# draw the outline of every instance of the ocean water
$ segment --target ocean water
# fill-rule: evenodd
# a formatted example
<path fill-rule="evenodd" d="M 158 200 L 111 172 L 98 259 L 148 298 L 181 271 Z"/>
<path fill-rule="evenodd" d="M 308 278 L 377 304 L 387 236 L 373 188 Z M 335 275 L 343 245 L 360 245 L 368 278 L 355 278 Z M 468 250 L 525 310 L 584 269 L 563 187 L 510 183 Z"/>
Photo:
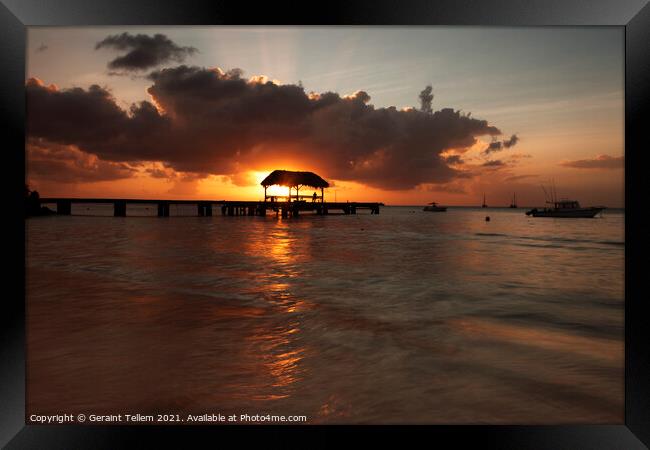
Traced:
<path fill-rule="evenodd" d="M 445 213 L 425 213 L 418 207 L 383 207 L 380 214 L 311 216 L 288 219 L 274 217 L 100 217 L 112 213 L 111 207 L 73 206 L 73 214 L 96 214 L 31 218 L 26 221 L 27 363 L 27 413 L 160 414 L 249 414 L 306 415 L 309 423 L 353 424 L 444 423 L 624 423 L 624 212 L 612 210 L 595 219 L 528 218 L 522 209 L 451 208 Z M 131 210 L 126 213 L 155 214 L 154 206 Z M 191 207 L 172 211 L 172 215 L 195 212 Z"/>

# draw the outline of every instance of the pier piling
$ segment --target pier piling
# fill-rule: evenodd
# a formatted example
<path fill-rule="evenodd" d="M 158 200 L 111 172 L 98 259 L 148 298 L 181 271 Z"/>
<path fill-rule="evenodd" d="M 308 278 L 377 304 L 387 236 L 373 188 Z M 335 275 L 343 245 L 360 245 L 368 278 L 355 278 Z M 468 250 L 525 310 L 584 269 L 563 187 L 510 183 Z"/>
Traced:
<path fill-rule="evenodd" d="M 197 206 L 197 210 L 198 216 L 202 217 L 205 216 L 212 216 L 212 203 L 208 202 L 198 202 Z"/>
<path fill-rule="evenodd" d="M 169 204 L 166 202 L 159 202 L 157 205 L 158 209 L 157 213 L 158 217 L 168 217 L 169 215 Z"/>
<path fill-rule="evenodd" d="M 114 202 L 114 216 L 117 217 L 126 217 L 126 201 L 120 200 Z"/>

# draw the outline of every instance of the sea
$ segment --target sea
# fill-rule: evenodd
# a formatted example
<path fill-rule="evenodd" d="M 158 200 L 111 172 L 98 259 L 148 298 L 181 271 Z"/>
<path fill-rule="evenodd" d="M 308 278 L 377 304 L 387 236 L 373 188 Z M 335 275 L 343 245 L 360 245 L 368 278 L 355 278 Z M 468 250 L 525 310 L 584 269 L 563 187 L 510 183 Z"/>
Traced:
<path fill-rule="evenodd" d="M 27 414 L 162 414 L 182 423 L 191 415 L 219 414 L 247 424 L 246 415 L 270 423 L 345 424 L 529 424 L 624 423 L 624 210 L 610 210 L 595 219 L 528 218 L 523 209 L 451 207 L 444 213 L 423 212 L 421 206 L 383 206 L 378 216 L 362 210 L 357 215 L 302 215 L 298 218 L 235 216 L 196 217 L 196 206 L 171 206 L 171 217 L 155 218 L 156 205 L 128 206 L 127 217 L 112 217 L 112 205 L 73 205 L 71 216 L 32 217 L 26 220 Z"/>

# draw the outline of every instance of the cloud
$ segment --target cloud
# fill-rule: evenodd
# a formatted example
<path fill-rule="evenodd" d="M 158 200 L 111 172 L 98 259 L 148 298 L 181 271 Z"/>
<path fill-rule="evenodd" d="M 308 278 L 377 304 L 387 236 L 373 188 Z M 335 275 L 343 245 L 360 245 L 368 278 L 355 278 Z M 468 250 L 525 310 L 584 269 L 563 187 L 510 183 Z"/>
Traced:
<path fill-rule="evenodd" d="M 460 165 L 464 163 L 464 162 L 460 155 L 449 155 L 444 158 L 445 162 L 448 164 Z"/>
<path fill-rule="evenodd" d="M 183 178 L 174 182 L 172 186 L 167 192 L 167 193 L 178 196 L 190 196 L 195 195 L 198 191 L 198 179 L 187 179 Z"/>
<path fill-rule="evenodd" d="M 491 153 L 492 152 L 500 151 L 502 148 L 502 142 L 500 141 L 494 141 L 489 144 L 483 152 L 483 153 L 487 155 Z"/>
<path fill-rule="evenodd" d="M 538 177 L 540 175 L 534 174 L 523 174 L 521 175 L 516 175 L 505 178 L 504 181 L 512 182 L 532 178 Z"/>
<path fill-rule="evenodd" d="M 489 155 L 491 153 L 501 151 L 501 150 L 510 148 L 517 144 L 520 138 L 514 133 L 510 138 L 502 141 L 495 140 L 490 143 L 483 152 L 485 155 Z"/>
<path fill-rule="evenodd" d="M 439 192 L 451 194 L 466 194 L 467 192 L 465 183 L 458 181 L 448 183 L 440 184 L 424 184 L 420 186 L 421 189 L 426 191 L 433 192 Z"/>
<path fill-rule="evenodd" d="M 424 90 L 420 92 L 419 96 L 420 102 L 420 111 L 427 113 L 432 113 L 432 103 L 434 96 L 432 93 L 432 85 L 427 85 Z"/>
<path fill-rule="evenodd" d="M 121 51 L 126 53 L 108 62 L 108 68 L 114 71 L 130 72 L 147 70 L 171 62 L 182 63 L 187 57 L 196 53 L 197 49 L 190 47 L 183 47 L 179 46 L 163 34 L 156 34 L 152 36 L 141 34 L 134 35 L 126 33 L 110 35 L 95 45 L 96 50 L 106 48 Z"/>
<path fill-rule="evenodd" d="M 518 160 L 532 158 L 532 155 L 530 154 L 518 153 L 513 153 L 509 155 L 509 158 L 512 160 Z"/>
<path fill-rule="evenodd" d="M 584 169 L 620 169 L 624 167 L 624 156 L 616 157 L 605 155 L 599 155 L 592 159 L 572 160 L 562 161 L 559 165 L 566 167 Z"/>
<path fill-rule="evenodd" d="M 226 176 L 227 179 L 232 183 L 237 186 L 243 187 L 250 186 L 254 186 L 258 185 L 257 180 L 248 172 L 244 171 L 240 171 Z"/>
<path fill-rule="evenodd" d="M 486 162 L 481 165 L 483 167 L 497 169 L 495 168 L 500 168 L 506 166 L 506 162 L 505 164 L 502 160 L 491 160 Z"/>
<path fill-rule="evenodd" d="M 516 145 L 519 140 L 519 137 L 515 134 L 513 134 L 510 139 L 506 140 L 503 141 L 503 145 L 505 148 L 509 148 L 514 146 L 515 145 Z"/>
<path fill-rule="evenodd" d="M 50 143 L 44 143 L 36 139 L 30 139 L 27 144 L 26 150 L 29 175 L 38 179 L 66 183 L 91 182 L 108 181 L 129 178 L 135 174 L 137 170 L 123 163 L 117 163 L 100 160 L 96 157 L 86 153 L 71 145 L 54 145 Z"/>
<path fill-rule="evenodd" d="M 151 178 L 160 179 L 165 179 L 170 181 L 176 179 L 178 179 L 180 174 L 173 170 L 168 168 L 163 165 L 157 164 L 153 164 L 152 167 L 145 168 L 144 172 L 148 174 Z"/>
<path fill-rule="evenodd" d="M 174 178 L 174 173 L 170 173 L 164 170 L 165 169 L 155 168 L 149 168 L 144 171 L 148 173 L 150 177 L 160 179 L 170 179 Z"/>
<path fill-rule="evenodd" d="M 147 89 L 153 100 L 132 105 L 128 111 L 122 110 L 108 90 L 95 85 L 86 90 L 78 88 L 59 90 L 34 79 L 27 81 L 28 134 L 59 144 L 73 145 L 106 161 L 133 163 L 156 160 L 174 171 L 227 176 L 247 170 L 259 170 L 289 165 L 317 171 L 327 178 L 357 182 L 384 189 L 410 189 L 422 183 L 446 183 L 468 175 L 463 171 L 449 166 L 451 162 L 443 156 L 445 151 L 463 149 L 476 144 L 480 135 L 498 136 L 501 130 L 486 122 L 447 108 L 427 114 L 413 109 L 377 108 L 370 104 L 370 95 L 363 91 L 343 97 L 333 92 L 307 93 L 298 85 L 276 83 L 259 78 L 245 79 L 241 70 L 222 70 L 183 66 L 154 71 L 149 75 L 152 85 Z"/>

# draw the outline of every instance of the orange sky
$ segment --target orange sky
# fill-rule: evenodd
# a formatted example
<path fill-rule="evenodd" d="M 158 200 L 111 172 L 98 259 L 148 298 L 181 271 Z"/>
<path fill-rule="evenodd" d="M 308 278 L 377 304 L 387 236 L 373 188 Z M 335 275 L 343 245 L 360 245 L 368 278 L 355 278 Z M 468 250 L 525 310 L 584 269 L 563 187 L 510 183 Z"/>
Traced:
<path fill-rule="evenodd" d="M 200 67 L 243 68 L 249 78 L 262 73 L 278 85 L 301 85 L 306 92 L 338 92 L 342 97 L 361 90 L 367 92 L 375 109 L 417 107 L 420 90 L 427 84 L 433 84 L 433 112 L 446 108 L 469 112 L 501 130 L 500 142 L 515 134 L 520 142 L 491 155 L 484 151 L 494 138 L 488 135 L 477 136 L 475 144 L 444 151 L 443 156 L 459 155 L 463 165 L 453 166 L 465 174 L 444 183 L 427 182 L 403 189 L 397 185 L 382 187 L 332 176 L 333 163 L 320 160 L 316 151 L 298 159 L 288 150 L 265 151 L 263 158 L 246 157 L 232 172 L 202 173 L 183 170 L 179 161 L 107 159 L 75 144 L 49 141 L 27 149 L 27 182 L 43 196 L 254 200 L 264 196 L 259 182 L 273 169 L 314 170 L 334 186 L 326 191 L 326 199 L 417 205 L 432 201 L 453 205 L 479 205 L 485 192 L 489 206 L 508 205 L 514 191 L 521 206 L 540 205 L 545 199 L 540 185 L 554 181 L 560 195 L 576 198 L 584 204 L 624 205 L 624 127 L 622 33 L 611 29 L 467 29 L 403 29 L 325 28 L 229 29 L 216 27 L 196 28 L 38 28 L 29 28 L 27 78 L 35 77 L 60 92 L 77 86 L 87 91 L 92 83 L 109 90 L 117 106 L 127 112 L 131 103 L 157 100 L 147 91 L 154 83 L 142 73 L 127 76 L 111 73 L 106 63 L 121 53 L 94 49 L 105 36 L 123 32 L 152 34 L 163 32 L 176 44 L 199 49 L 182 62 Z M 180 60 L 169 60 L 154 69 L 177 66 Z M 161 115 L 173 114 L 155 101 Z M 325 36 L 331 45 L 322 44 Z"/>

